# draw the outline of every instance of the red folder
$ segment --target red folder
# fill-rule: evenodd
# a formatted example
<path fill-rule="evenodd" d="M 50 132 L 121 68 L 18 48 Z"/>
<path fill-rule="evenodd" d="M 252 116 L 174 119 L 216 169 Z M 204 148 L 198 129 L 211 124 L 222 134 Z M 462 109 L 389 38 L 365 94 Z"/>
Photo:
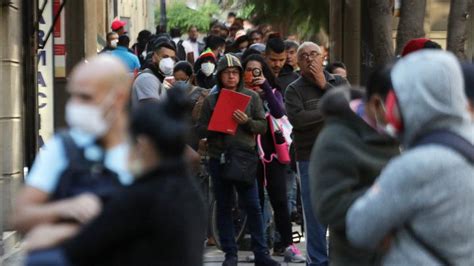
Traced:
<path fill-rule="evenodd" d="M 244 94 L 229 90 L 223 88 L 221 91 L 211 118 L 208 127 L 208 131 L 215 131 L 224 133 L 232 135 L 235 135 L 237 128 L 238 124 L 232 117 L 234 112 L 237 110 L 245 111 L 251 99 L 251 97 Z"/>

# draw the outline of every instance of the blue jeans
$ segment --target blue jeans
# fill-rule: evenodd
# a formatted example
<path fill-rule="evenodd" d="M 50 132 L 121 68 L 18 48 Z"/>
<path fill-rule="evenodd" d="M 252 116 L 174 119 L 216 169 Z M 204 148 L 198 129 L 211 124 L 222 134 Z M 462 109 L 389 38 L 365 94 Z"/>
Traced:
<path fill-rule="evenodd" d="M 309 175 L 308 171 L 309 167 L 309 161 L 298 161 L 297 164 L 298 172 L 300 179 L 301 194 L 305 224 L 307 251 L 307 265 L 313 266 L 314 265 L 328 265 L 327 247 L 326 240 L 326 235 L 327 227 L 320 224 L 320 223 L 317 219 L 316 215 L 313 211 L 311 200 L 309 179 Z"/>
<path fill-rule="evenodd" d="M 51 249 L 34 251 L 27 254 L 25 265 L 28 266 L 68 266 L 70 265 L 63 252 L 61 248 L 53 248 Z"/>
<path fill-rule="evenodd" d="M 244 208 L 247 213 L 247 225 L 251 235 L 253 252 L 258 257 L 268 253 L 268 248 L 265 240 L 263 218 L 258 193 L 256 179 L 253 185 L 245 185 L 223 179 L 221 176 L 223 170 L 219 160 L 210 159 L 210 173 L 212 177 L 214 193 L 217 201 L 217 224 L 221 246 L 227 257 L 233 256 L 237 256 L 238 251 L 238 247 L 235 240 L 234 227 L 232 216 L 232 211 L 234 200 L 234 188 L 236 189 L 239 197 L 239 201 L 244 204 Z"/>

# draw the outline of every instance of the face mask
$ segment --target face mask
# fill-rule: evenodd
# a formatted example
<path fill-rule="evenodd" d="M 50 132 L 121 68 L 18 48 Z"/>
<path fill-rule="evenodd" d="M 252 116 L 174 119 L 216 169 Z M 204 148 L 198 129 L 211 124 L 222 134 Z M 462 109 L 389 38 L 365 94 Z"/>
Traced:
<path fill-rule="evenodd" d="M 97 138 L 104 136 L 109 130 L 111 125 L 111 119 L 107 120 L 105 116 L 105 111 L 110 108 L 113 103 L 113 98 L 108 95 L 104 101 L 107 107 L 98 106 L 90 104 L 83 104 L 68 102 L 66 106 L 66 121 L 69 126 L 85 133 L 90 134 Z"/>
<path fill-rule="evenodd" d="M 160 61 L 159 66 L 160 71 L 166 76 L 171 76 L 173 73 L 174 63 L 175 63 L 173 59 L 171 58 L 165 58 Z"/>
<path fill-rule="evenodd" d="M 214 69 L 215 71 L 215 66 L 214 64 L 210 62 L 206 62 L 201 65 L 201 70 L 208 78 L 212 73 L 213 75 Z"/>
<path fill-rule="evenodd" d="M 118 40 L 112 40 L 110 43 L 110 45 L 112 48 L 116 48 L 118 43 Z"/>

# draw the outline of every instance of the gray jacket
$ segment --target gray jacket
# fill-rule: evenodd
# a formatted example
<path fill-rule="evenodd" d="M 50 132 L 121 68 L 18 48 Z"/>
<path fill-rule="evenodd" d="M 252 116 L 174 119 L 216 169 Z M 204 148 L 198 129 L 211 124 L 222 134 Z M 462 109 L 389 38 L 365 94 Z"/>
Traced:
<path fill-rule="evenodd" d="M 450 53 L 442 51 L 421 51 L 400 60 L 395 66 L 392 72 L 392 81 L 401 111 L 405 130 L 400 137 L 406 150 L 402 155 L 391 161 L 378 178 L 370 190 L 353 204 L 346 217 L 347 237 L 355 246 L 373 249 L 377 247 L 385 236 L 393 234 L 391 245 L 383 259 L 383 265 L 437 265 L 441 263 L 411 237 L 404 228 L 404 224 L 409 223 L 417 234 L 455 265 L 473 265 L 474 258 L 474 165 L 468 162 L 462 155 L 448 147 L 432 144 L 413 147 L 418 138 L 438 129 L 447 129 L 462 136 L 474 144 L 474 128 L 470 122 L 466 109 L 467 103 L 463 90 L 463 78 L 458 60 Z"/>

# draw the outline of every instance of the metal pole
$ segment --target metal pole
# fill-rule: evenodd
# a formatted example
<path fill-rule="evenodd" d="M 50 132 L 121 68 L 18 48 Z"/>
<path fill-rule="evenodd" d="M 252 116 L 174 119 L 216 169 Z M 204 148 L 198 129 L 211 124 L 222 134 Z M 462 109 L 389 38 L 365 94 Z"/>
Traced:
<path fill-rule="evenodd" d="M 168 29 L 167 28 L 167 22 L 166 5 L 166 0 L 161 0 L 160 7 L 160 28 L 164 30 Z"/>

